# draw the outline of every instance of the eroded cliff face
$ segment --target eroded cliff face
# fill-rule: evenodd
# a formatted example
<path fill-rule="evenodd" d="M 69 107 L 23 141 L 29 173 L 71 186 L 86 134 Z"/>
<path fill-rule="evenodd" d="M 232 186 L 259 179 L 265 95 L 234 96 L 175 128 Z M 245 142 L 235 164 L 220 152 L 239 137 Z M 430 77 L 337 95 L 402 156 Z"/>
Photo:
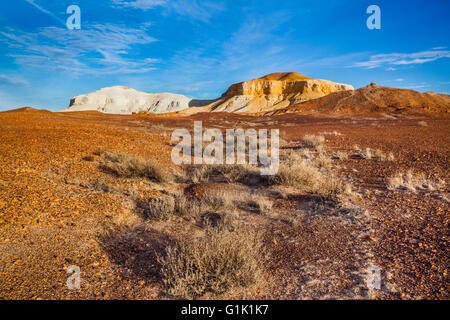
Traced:
<path fill-rule="evenodd" d="M 338 91 L 347 90 L 351 90 L 354 88 L 348 85 L 335 83 L 325 80 L 312 79 L 296 81 L 288 80 L 282 80 L 278 81 L 274 80 L 263 80 L 257 79 L 232 85 L 223 96 L 247 95 L 260 96 L 265 95 L 286 96 L 294 94 L 296 95 L 321 94 L 323 95 Z"/>
<path fill-rule="evenodd" d="M 291 72 L 289 73 L 278 73 L 270 74 L 264 77 L 234 84 L 230 86 L 226 92 L 217 100 L 208 106 L 201 108 L 190 108 L 186 113 L 205 112 L 247 112 L 252 113 L 269 111 L 287 107 L 291 105 L 318 98 L 339 91 L 354 90 L 352 86 L 319 79 L 313 79 L 298 73 Z"/>

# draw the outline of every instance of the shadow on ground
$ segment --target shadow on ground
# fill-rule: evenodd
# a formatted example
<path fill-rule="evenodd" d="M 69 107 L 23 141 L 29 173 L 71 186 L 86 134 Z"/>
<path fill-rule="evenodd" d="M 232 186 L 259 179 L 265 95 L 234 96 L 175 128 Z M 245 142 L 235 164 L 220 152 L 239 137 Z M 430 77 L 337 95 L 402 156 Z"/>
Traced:
<path fill-rule="evenodd" d="M 100 242 L 103 248 L 109 257 L 111 262 L 119 266 L 125 274 L 135 276 L 148 283 L 161 283 L 160 268 L 161 270 L 161 258 L 165 257 L 166 248 L 175 244 L 175 240 L 170 237 L 152 229 L 148 230 L 143 227 L 137 227 L 124 230 L 113 230 L 108 232 L 108 234 L 101 237 Z"/>

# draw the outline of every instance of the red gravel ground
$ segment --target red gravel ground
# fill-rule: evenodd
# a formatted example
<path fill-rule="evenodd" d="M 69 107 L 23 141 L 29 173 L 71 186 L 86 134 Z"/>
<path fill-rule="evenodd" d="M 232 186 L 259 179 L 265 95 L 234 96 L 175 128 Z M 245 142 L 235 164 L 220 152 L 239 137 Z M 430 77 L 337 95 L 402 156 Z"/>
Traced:
<path fill-rule="evenodd" d="M 191 238 L 202 232 L 202 225 L 185 221 L 153 222 L 143 221 L 136 209 L 136 198 L 146 198 L 188 186 L 176 183 L 158 184 L 141 179 L 119 178 L 102 169 L 102 157 L 99 152 L 123 152 L 142 157 L 156 159 L 162 166 L 179 171 L 171 161 L 170 134 L 174 128 L 193 128 L 193 120 L 203 120 L 203 127 L 234 128 L 278 128 L 285 143 L 283 149 L 296 148 L 305 134 L 323 134 L 326 139 L 324 146 L 328 154 L 343 151 L 352 154 L 354 145 L 393 153 L 395 161 L 381 161 L 351 157 L 346 160 L 333 160 L 332 169 L 345 181 L 352 183 L 358 196 L 349 206 L 337 208 L 315 208 L 314 196 L 289 189 L 286 196 L 274 196 L 275 192 L 259 186 L 226 185 L 222 182 L 195 186 L 195 192 L 222 190 L 250 199 L 255 193 L 270 197 L 274 205 L 267 215 L 242 214 L 246 221 L 262 232 L 267 259 L 267 280 L 265 286 L 236 296 L 229 294 L 225 298 L 314 299 L 448 299 L 449 190 L 450 120 L 448 115 L 387 117 L 379 115 L 333 117 L 291 114 L 269 117 L 228 114 L 199 114 L 188 117 L 135 115 L 126 116 L 101 114 L 96 112 L 60 113 L 24 109 L 0 114 L 0 299 L 165 299 L 160 272 L 160 258 L 168 246 L 184 238 Z M 387 177 L 409 170 L 425 174 L 430 181 L 444 180 L 445 184 L 437 191 L 387 190 Z M 68 290 L 66 286 L 67 268 L 70 264 L 81 267 L 82 285 L 80 290 Z M 366 271 L 370 265 L 378 266 L 382 272 L 380 290 L 367 288 Z M 340 135 L 322 133 L 337 131 Z"/>

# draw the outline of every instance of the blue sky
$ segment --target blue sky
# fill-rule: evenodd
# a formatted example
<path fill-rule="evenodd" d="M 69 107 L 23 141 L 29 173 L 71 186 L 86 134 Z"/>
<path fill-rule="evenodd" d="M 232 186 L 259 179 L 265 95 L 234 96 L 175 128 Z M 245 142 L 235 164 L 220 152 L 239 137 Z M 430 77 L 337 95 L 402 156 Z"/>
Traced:
<path fill-rule="evenodd" d="M 266 0 L 227 1 L 223 0 L 17 0 L 0 2 L 0 111 L 25 106 L 30 106 L 57 111 L 67 107 L 71 97 L 114 85 L 123 85 L 147 92 L 174 92 L 200 99 L 217 98 L 233 83 L 251 79 L 273 72 L 295 71 L 311 77 L 351 84 L 356 88 L 375 82 L 380 85 L 450 94 L 450 1 L 444 0 L 375 1 L 353 0 L 286 0 L 282 1 Z M 81 30 L 68 30 L 66 8 L 73 3 L 81 8 Z M 377 4 L 381 10 L 381 30 L 369 30 L 366 25 L 368 5 Z"/>

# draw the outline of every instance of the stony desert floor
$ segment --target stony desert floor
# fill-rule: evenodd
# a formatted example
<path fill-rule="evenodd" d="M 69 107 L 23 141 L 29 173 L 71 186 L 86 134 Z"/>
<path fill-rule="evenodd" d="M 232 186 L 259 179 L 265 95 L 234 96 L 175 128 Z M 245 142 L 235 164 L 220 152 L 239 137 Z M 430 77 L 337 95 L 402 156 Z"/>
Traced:
<path fill-rule="evenodd" d="M 305 116 L 293 114 L 269 117 L 259 117 L 231 114 L 199 114 L 187 117 L 131 115 L 127 116 L 107 115 L 94 112 L 72 113 L 55 113 L 26 109 L 0 113 L 0 299 L 172 299 L 165 291 L 161 265 L 169 247 L 203 237 L 207 226 L 206 220 L 232 213 L 235 222 L 259 234 L 262 269 L 255 284 L 242 289 L 206 294 L 198 298 L 303 299 L 449 299 L 448 286 L 450 117 L 438 115 L 434 117 L 416 116 Z M 160 183 L 143 178 L 123 177 L 108 169 L 107 153 L 124 153 L 155 161 L 175 174 L 185 170 L 172 164 L 170 135 L 174 128 L 193 128 L 193 120 L 202 120 L 205 128 L 279 128 L 282 140 L 282 153 L 315 160 L 317 166 L 352 186 L 349 197 L 333 205 L 326 204 L 313 193 L 288 185 L 262 185 L 227 181 L 220 177 L 198 182 L 176 180 Z M 219 194 L 236 205 L 210 209 L 198 219 L 148 219 L 141 204 L 149 199 L 163 196 L 175 191 L 189 198 L 200 198 L 206 194 Z M 81 268 L 81 289 L 69 290 L 66 284 L 70 264 Z M 389 185 L 389 178 L 409 171 L 418 182 L 417 186 Z M 381 289 L 369 288 L 366 283 L 369 266 L 377 266 L 381 271 Z M 308 134 L 325 137 L 320 148 L 306 149 L 303 139 Z M 263 205 L 254 205 L 253 199 L 259 199 Z M 236 237 L 246 236 L 237 230 Z"/>

